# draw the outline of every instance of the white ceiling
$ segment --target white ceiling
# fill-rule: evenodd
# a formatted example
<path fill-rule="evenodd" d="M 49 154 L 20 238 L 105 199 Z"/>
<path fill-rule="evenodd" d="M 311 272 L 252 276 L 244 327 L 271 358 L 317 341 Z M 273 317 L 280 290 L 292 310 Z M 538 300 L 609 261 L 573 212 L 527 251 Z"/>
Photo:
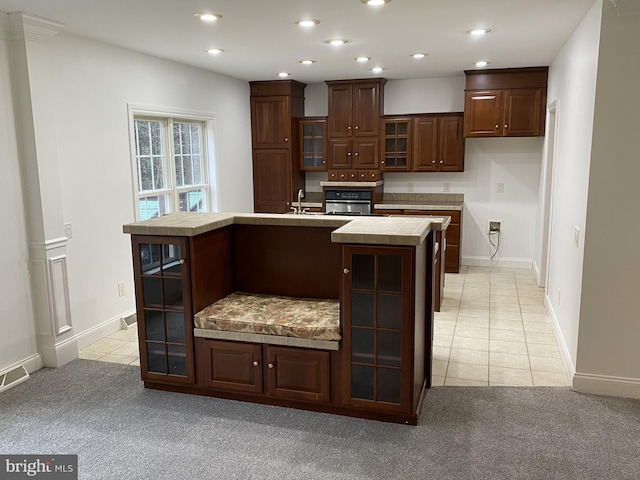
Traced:
<path fill-rule="evenodd" d="M 317 83 L 326 80 L 362 78 L 380 76 L 390 79 L 422 78 L 461 75 L 463 70 L 477 68 L 473 65 L 476 60 L 490 60 L 489 68 L 498 68 L 548 65 L 593 4 L 595 0 L 394 0 L 382 7 L 366 6 L 359 0 L 12 0 L 0 0 L 0 12 L 22 11 L 65 23 L 64 31 L 246 80 L 273 80 L 281 70 L 291 73 L 291 78 L 307 83 Z M 213 24 L 206 24 L 193 15 L 205 11 L 221 13 L 224 18 Z M 322 22 L 315 27 L 303 29 L 292 22 L 304 18 L 315 18 Z M 480 27 L 491 28 L 492 32 L 482 38 L 473 38 L 466 34 L 467 30 Z M 347 38 L 351 42 L 339 49 L 323 42 L 335 37 Z M 212 47 L 223 48 L 225 53 L 214 57 L 203 50 Z M 353 59 L 358 56 L 373 57 L 367 65 L 358 64 Z M 429 53 L 423 60 L 415 60 L 409 55 L 416 52 Z M 369 70 L 374 64 L 383 67 L 383 72 L 376 75 Z M 309 58 L 318 61 L 312 65 L 301 65 L 298 61 Z"/>

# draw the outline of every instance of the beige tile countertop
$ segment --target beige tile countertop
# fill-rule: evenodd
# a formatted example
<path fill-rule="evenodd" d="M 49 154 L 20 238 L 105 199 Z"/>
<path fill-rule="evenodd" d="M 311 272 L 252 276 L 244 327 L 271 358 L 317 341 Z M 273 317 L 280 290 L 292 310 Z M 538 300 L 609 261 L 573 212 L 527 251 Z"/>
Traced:
<path fill-rule="evenodd" d="M 197 213 L 177 212 L 160 217 L 124 225 L 123 232 L 127 234 L 174 236 L 194 236 L 234 224 L 328 227 L 336 227 L 332 234 L 332 241 L 338 243 L 348 243 L 394 245 L 419 245 L 426 237 L 429 231 L 446 229 L 451 217 L 426 217 L 392 216 L 388 217 L 370 216 L 361 217 L 330 215 L 312 215 L 233 213 Z"/>

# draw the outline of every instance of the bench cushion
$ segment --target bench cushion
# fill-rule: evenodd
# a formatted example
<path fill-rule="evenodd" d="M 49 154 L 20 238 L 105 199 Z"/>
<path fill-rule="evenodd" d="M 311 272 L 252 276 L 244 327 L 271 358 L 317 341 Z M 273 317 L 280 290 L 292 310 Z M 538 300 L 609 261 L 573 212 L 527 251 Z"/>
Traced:
<path fill-rule="evenodd" d="M 341 340 L 339 300 L 297 298 L 235 292 L 207 307 L 195 315 L 195 328 L 303 338 L 317 340 Z"/>

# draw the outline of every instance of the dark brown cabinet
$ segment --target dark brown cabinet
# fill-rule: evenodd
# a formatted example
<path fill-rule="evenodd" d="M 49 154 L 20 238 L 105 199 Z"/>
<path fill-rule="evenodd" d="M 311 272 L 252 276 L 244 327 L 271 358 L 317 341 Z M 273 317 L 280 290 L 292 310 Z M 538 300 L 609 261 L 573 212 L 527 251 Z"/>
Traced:
<path fill-rule="evenodd" d="M 410 117 L 388 117 L 381 120 L 382 135 L 381 141 L 382 147 L 382 158 L 380 167 L 382 171 L 411 171 L 412 165 L 412 141 L 412 129 L 413 119 Z"/>
<path fill-rule="evenodd" d="M 329 102 L 327 120 L 329 148 L 328 155 L 329 169 L 377 169 L 379 162 L 379 118 L 382 112 L 384 79 L 373 80 L 339 81 L 327 81 Z"/>
<path fill-rule="evenodd" d="M 197 338 L 196 343 L 199 377 L 199 383 L 208 388 L 228 392 L 250 393 L 290 399 L 317 402 L 327 402 L 331 401 L 330 388 L 330 353 L 326 351 L 238 342 Z"/>
<path fill-rule="evenodd" d="M 424 332 L 424 309 L 420 312 L 418 305 L 426 306 L 424 295 L 419 299 L 414 296 L 416 282 L 424 281 L 425 268 L 416 268 L 420 253 L 410 247 L 369 247 L 345 245 L 343 249 L 343 281 L 342 286 L 343 312 L 343 389 L 344 403 L 352 406 L 382 411 L 409 414 L 415 410 L 424 378 L 425 347 Z"/>
<path fill-rule="evenodd" d="M 450 114 L 431 114 L 417 115 L 410 117 L 384 117 L 382 121 L 383 133 L 381 144 L 383 149 L 381 167 L 381 171 L 414 171 L 437 172 L 464 172 L 464 146 L 463 127 L 464 117 L 462 113 L 452 113 Z"/>
<path fill-rule="evenodd" d="M 172 238 L 147 236 L 143 237 L 133 236 L 132 243 L 136 294 L 137 318 L 140 353 L 141 375 L 143 380 L 165 383 L 182 384 L 193 384 L 195 380 L 192 350 L 191 322 L 192 314 L 189 262 L 189 249 L 186 239 L 177 237 Z"/>
<path fill-rule="evenodd" d="M 450 172 L 464 172 L 464 139 L 463 132 L 464 116 L 461 112 L 451 114 L 425 115 L 415 117 L 413 132 L 414 154 L 413 171 Z"/>
<path fill-rule="evenodd" d="M 464 136 L 468 138 L 473 137 L 523 137 L 544 135 L 544 125 L 546 109 L 547 67 L 535 67 L 516 69 L 502 69 L 478 71 L 466 71 L 465 110 Z"/>
<path fill-rule="evenodd" d="M 299 121 L 300 149 L 300 169 L 306 171 L 320 171 L 327 170 L 327 166 L 326 159 L 327 155 L 326 140 L 326 118 L 322 117 L 307 117 Z"/>
<path fill-rule="evenodd" d="M 304 115 L 304 84 L 290 80 L 278 81 L 250 82 L 251 92 L 250 101 L 253 157 L 254 211 L 268 213 L 285 213 L 289 211 L 291 202 L 299 188 L 304 188 L 304 176 L 296 156 L 298 152 L 298 119 Z"/>

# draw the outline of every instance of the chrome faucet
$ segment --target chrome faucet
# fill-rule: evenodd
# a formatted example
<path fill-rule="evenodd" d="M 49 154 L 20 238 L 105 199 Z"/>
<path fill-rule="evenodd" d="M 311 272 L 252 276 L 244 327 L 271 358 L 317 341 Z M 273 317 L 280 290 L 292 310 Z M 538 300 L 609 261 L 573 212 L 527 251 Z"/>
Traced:
<path fill-rule="evenodd" d="M 298 206 L 297 207 L 293 206 L 289 208 L 293 211 L 293 214 L 302 214 L 306 212 L 306 209 L 303 210 L 301 206 L 301 199 L 304 198 L 304 194 L 303 189 L 299 189 L 298 193 L 297 194 L 297 202 Z"/>

